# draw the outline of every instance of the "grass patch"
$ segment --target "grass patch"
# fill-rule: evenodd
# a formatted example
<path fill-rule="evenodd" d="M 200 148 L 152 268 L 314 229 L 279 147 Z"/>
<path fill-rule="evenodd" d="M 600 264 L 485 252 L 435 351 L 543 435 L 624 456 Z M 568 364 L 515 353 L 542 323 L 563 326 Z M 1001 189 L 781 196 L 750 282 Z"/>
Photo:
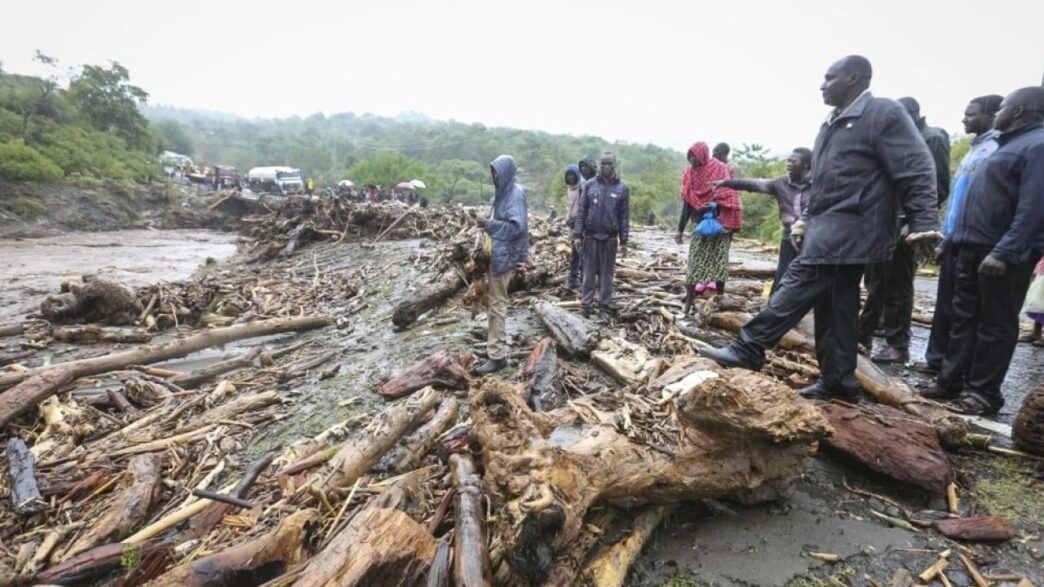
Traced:
<path fill-rule="evenodd" d="M 840 563 L 826 568 L 813 570 L 803 576 L 793 578 L 786 583 L 784 587 L 847 587 L 852 584 L 851 580 L 856 574 L 856 569 L 846 564 Z"/>
<path fill-rule="evenodd" d="M 657 586 L 658 587 L 712 587 L 710 584 L 697 581 L 687 576 L 682 575 L 678 575 L 668 579 Z"/>
<path fill-rule="evenodd" d="M 1035 468 L 1034 462 L 1022 459 L 981 455 L 974 455 L 962 460 L 961 465 L 972 479 L 971 485 L 968 489 L 976 501 L 990 513 L 1000 516 L 1010 523 L 1019 525 L 1028 524 L 1040 524 L 1044 517 L 1044 492 L 1041 487 L 1041 483 L 1031 478 Z"/>
<path fill-rule="evenodd" d="M 12 213 L 24 219 L 28 219 L 35 218 L 46 213 L 48 210 L 47 206 L 33 199 L 26 197 L 16 197 L 11 199 L 7 206 Z"/>

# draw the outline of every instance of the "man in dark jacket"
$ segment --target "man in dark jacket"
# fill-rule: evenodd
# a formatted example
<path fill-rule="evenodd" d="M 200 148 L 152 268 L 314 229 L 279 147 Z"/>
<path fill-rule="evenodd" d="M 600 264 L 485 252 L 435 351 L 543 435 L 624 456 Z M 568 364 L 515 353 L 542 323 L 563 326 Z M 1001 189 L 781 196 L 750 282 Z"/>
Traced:
<path fill-rule="evenodd" d="M 477 224 L 487 233 L 490 244 L 490 261 L 488 299 L 488 316 L 487 361 L 475 369 L 476 374 L 486 375 L 504 368 L 507 363 L 507 348 L 505 326 L 508 298 L 508 286 L 515 268 L 526 261 L 528 253 L 528 229 L 527 206 L 523 189 L 516 182 L 516 164 L 511 156 L 501 155 L 491 162 L 490 166 L 495 192 L 492 214 L 489 218 L 477 218 Z"/>
<path fill-rule="evenodd" d="M 598 177 L 584 184 L 580 197 L 574 229 L 574 246 L 583 248 L 583 277 L 581 307 L 583 316 L 589 317 L 596 294 L 596 288 L 601 317 L 610 318 L 612 313 L 611 302 L 618 244 L 622 254 L 626 254 L 629 232 L 629 186 L 620 179 L 616 166 L 616 157 L 611 153 L 604 153 L 601 159 Z"/>
<path fill-rule="evenodd" d="M 868 266 L 864 278 L 868 294 L 860 318 L 860 342 L 870 352 L 875 331 L 883 319 L 883 332 L 887 346 L 871 358 L 875 362 L 885 364 L 904 363 L 908 361 L 914 296 L 915 263 L 912 248 L 903 240 L 908 230 L 905 219 L 901 219 L 900 239 L 897 243 L 895 253 L 890 260 Z M 940 207 L 947 198 L 950 190 L 950 174 L 949 170 L 950 150 L 949 137 L 943 129 L 929 126 L 921 115 L 918 101 L 910 96 L 898 100 L 904 107 L 927 145 L 935 166 L 938 203 Z"/>
<path fill-rule="evenodd" d="M 955 408 L 968 414 L 994 414 L 1005 404 L 1000 390 L 1017 343 L 1019 314 L 1032 278 L 1033 269 L 1044 250 L 1044 87 L 1035 86 L 1020 89 L 1007 96 L 995 118 L 994 126 L 999 132 L 998 147 L 975 176 L 957 216 L 953 234 L 947 236 L 945 248 L 952 247 L 956 255 L 952 329 L 936 388 L 923 395 L 936 399 L 956 398 Z"/>
<path fill-rule="evenodd" d="M 795 148 L 787 161 L 787 174 L 770 180 L 762 179 L 733 179 L 714 182 L 715 187 L 725 187 L 748 192 L 767 194 L 776 198 L 779 210 L 779 216 L 783 229 L 776 274 L 770 293 L 775 294 L 785 272 L 798 253 L 791 241 L 791 230 L 793 223 L 799 219 L 807 205 L 807 195 L 811 187 L 811 177 L 810 173 L 812 153 L 808 148 Z"/>
<path fill-rule="evenodd" d="M 869 91 L 872 69 L 867 58 L 849 55 L 830 66 L 821 89 L 826 104 L 836 107 L 821 128 L 813 149 L 812 184 L 807 212 L 792 228 L 792 238 L 802 253 L 789 267 L 776 294 L 771 296 L 765 308 L 742 328 L 739 339 L 727 347 L 702 351 L 723 366 L 761 369 L 765 350 L 773 346 L 810 311 L 814 309 L 816 348 L 821 375 L 817 383 L 799 392 L 805 397 L 858 399 L 859 386 L 855 376 L 858 337 L 859 285 L 865 265 L 890 259 L 896 244 L 900 208 L 907 216 L 911 233 L 908 239 L 916 244 L 919 254 L 929 255 L 938 235 L 934 168 L 927 147 L 901 106 L 891 100 L 873 97 Z"/>

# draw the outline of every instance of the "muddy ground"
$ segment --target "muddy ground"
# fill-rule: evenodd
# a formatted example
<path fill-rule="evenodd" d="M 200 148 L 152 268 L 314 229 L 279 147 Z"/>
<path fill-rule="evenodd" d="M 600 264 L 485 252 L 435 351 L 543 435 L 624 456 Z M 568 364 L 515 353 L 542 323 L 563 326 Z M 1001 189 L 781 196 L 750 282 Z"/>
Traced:
<path fill-rule="evenodd" d="M 989 576 L 1015 572 L 1044 585 L 1042 529 L 1044 518 L 1044 486 L 1032 477 L 1040 464 L 970 452 L 955 455 L 963 513 L 991 511 L 1006 516 L 1020 537 L 1000 546 L 958 545 L 929 530 L 916 532 L 893 527 L 870 512 L 894 515 L 898 505 L 912 511 L 945 509 L 945 501 L 856 469 L 829 454 L 816 458 L 787 500 L 758 506 L 688 504 L 677 509 L 651 539 L 631 574 L 631 586 L 747 585 L 866 585 L 874 581 L 886 585 L 898 568 L 916 575 L 935 560 L 938 552 L 949 547 L 965 549 Z M 360 423 L 385 403 L 372 390 L 388 376 L 438 349 L 467 350 L 482 347 L 486 316 L 455 301 L 431 312 L 403 333 L 392 331 L 390 311 L 406 290 L 425 285 L 430 241 L 414 240 L 373 244 L 316 244 L 277 264 L 303 277 L 339 271 L 355 271 L 364 277 L 352 302 L 332 300 L 324 309 L 347 318 L 344 328 L 241 343 L 271 347 L 305 339 L 339 351 L 330 364 L 341 367 L 334 377 L 286 383 L 277 391 L 290 405 L 286 416 L 245 440 L 252 454 L 286 446 L 292 440 L 310 436 L 337 422 L 356 415 Z M 62 249 L 67 256 L 48 254 L 55 245 L 46 241 L 25 241 L 22 285 L 5 285 L 3 296 L 11 309 L 38 302 L 58 274 L 80 274 L 88 259 L 109 255 L 106 267 L 127 277 L 143 277 L 135 268 L 167 266 L 168 277 L 231 251 L 232 239 L 215 233 L 150 233 L 143 243 L 119 233 L 86 237 L 86 244 Z M 1044 350 L 1021 344 L 1004 390 L 1009 402 L 1000 419 L 1008 421 L 1031 384 L 1040 381 Z M 508 330 L 516 355 L 509 370 L 518 369 L 519 359 L 545 332 L 522 299 L 517 299 L 509 315 Z M 677 246 L 666 232 L 640 228 L 633 233 L 634 254 L 645 256 Z M 237 350 L 225 347 L 164 365 L 185 372 Z M 242 257 L 233 256 L 201 270 L 211 272 L 252 270 Z M 774 263 L 769 253 L 758 248 L 735 251 L 736 257 Z M 953 585 L 969 585 L 971 580 L 958 564 L 947 574 Z M 837 553 L 841 561 L 832 565 L 807 556 L 810 551 Z M 915 357 L 922 351 L 927 329 L 915 328 Z M 44 276 L 31 273 L 46 257 Z M 591 372 L 594 384 L 606 383 L 597 372 Z M 107 240 L 119 246 L 90 246 Z M 932 292 L 929 281 L 917 289 Z M 878 496 L 854 493 L 849 487 Z M 170 247 L 150 247 L 165 241 Z M 898 367 L 894 372 L 914 377 Z"/>

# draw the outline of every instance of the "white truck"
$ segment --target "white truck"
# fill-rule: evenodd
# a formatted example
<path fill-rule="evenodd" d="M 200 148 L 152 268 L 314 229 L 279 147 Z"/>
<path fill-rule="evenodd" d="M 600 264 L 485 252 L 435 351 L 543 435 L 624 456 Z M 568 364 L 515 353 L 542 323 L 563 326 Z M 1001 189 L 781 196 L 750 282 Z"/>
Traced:
<path fill-rule="evenodd" d="M 251 168 L 247 175 L 247 183 L 251 191 L 258 193 L 272 193 L 284 195 L 302 193 L 304 192 L 304 183 L 300 170 L 285 166 L 270 166 Z"/>

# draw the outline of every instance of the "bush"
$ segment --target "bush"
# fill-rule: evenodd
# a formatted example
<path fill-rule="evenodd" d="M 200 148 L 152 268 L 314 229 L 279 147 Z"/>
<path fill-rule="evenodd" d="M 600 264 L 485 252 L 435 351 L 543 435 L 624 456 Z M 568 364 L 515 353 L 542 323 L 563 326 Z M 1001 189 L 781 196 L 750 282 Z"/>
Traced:
<path fill-rule="evenodd" d="M 16 139 L 0 144 L 0 178 L 13 181 L 53 181 L 63 176 L 62 170 L 53 162 L 36 150 Z"/>

